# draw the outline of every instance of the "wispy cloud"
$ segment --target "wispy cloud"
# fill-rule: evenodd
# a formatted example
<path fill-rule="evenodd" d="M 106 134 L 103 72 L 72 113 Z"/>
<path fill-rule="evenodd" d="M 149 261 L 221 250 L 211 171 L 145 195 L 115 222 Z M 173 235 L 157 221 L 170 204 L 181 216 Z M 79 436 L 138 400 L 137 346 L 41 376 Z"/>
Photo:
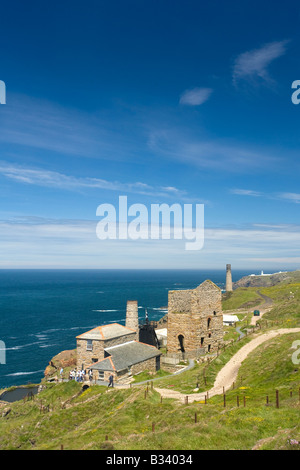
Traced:
<path fill-rule="evenodd" d="M 267 199 L 278 200 L 299 204 L 300 202 L 300 193 L 283 192 L 281 193 L 268 193 L 260 192 L 255 190 L 247 189 L 238 189 L 234 188 L 236 189 L 231 189 L 230 192 L 232 194 L 243 196 L 258 197 L 262 197 Z"/>
<path fill-rule="evenodd" d="M 119 161 L 134 159 L 142 153 L 143 144 L 139 137 L 137 132 L 139 124 L 132 115 L 130 123 L 122 117 L 122 113 L 113 115 L 102 110 L 91 112 L 63 106 L 46 100 L 33 98 L 28 96 L 10 93 L 10 104 L 2 108 L 0 118 L 0 144 L 13 144 L 17 148 L 34 149 L 53 152 L 67 156 Z M 132 132 L 135 127 L 136 133 Z"/>
<path fill-rule="evenodd" d="M 298 193 L 282 193 L 278 196 L 282 199 L 286 199 L 285 200 L 299 204 L 300 202 L 300 194 Z"/>
<path fill-rule="evenodd" d="M 256 170 L 268 167 L 276 168 L 280 159 L 276 157 L 273 151 L 267 152 L 242 143 L 229 141 L 225 139 L 209 139 L 204 136 L 202 140 L 199 136 L 191 136 L 188 131 L 186 132 L 176 128 L 152 130 L 149 133 L 148 145 L 151 150 L 162 157 L 183 162 L 190 165 L 200 168 L 231 173 Z"/>
<path fill-rule="evenodd" d="M 257 49 L 245 52 L 239 55 L 234 62 L 233 73 L 233 81 L 236 85 L 239 80 L 254 80 L 258 78 L 270 84 L 273 81 L 269 73 L 268 68 L 273 61 L 286 53 L 288 40 L 268 43 Z"/>
<path fill-rule="evenodd" d="M 211 88 L 197 88 L 196 86 L 196 88 L 185 90 L 183 94 L 181 95 L 180 100 L 180 104 L 192 106 L 198 106 L 202 104 L 207 101 L 210 97 L 213 91 Z"/>
<path fill-rule="evenodd" d="M 262 196 L 262 193 L 254 190 L 244 189 L 232 189 L 229 191 L 233 194 L 245 196 L 258 197 Z"/>
<path fill-rule="evenodd" d="M 285 266 L 298 265 L 300 257 L 299 242 L 300 226 L 283 226 L 278 228 L 251 226 L 244 229 L 238 227 L 228 228 L 221 227 L 215 228 L 205 228 L 205 246 L 195 257 L 194 253 L 184 250 L 184 241 L 172 239 L 168 240 L 157 239 L 137 240 L 99 240 L 96 235 L 97 219 L 93 220 L 54 219 L 38 217 L 18 217 L 4 220 L 0 220 L 0 233 L 1 241 L 0 250 L 1 266 L 9 268 L 31 267 L 88 268 L 150 268 L 195 268 L 199 270 L 199 266 L 210 266 L 214 268 L 222 269 L 230 258 L 234 269 L 243 269 L 249 267 L 264 269 L 264 264 L 273 265 L 283 270 Z"/>
<path fill-rule="evenodd" d="M 0 175 L 8 179 L 19 183 L 68 190 L 79 191 L 83 189 L 101 189 L 114 191 L 135 193 L 152 196 L 181 196 L 185 195 L 185 191 L 177 188 L 164 186 L 160 187 L 155 187 L 142 182 L 131 182 L 123 183 L 116 181 L 109 181 L 104 179 L 92 177 L 78 177 L 57 172 L 41 169 L 31 169 L 9 164 L 5 162 L 0 162 Z"/>

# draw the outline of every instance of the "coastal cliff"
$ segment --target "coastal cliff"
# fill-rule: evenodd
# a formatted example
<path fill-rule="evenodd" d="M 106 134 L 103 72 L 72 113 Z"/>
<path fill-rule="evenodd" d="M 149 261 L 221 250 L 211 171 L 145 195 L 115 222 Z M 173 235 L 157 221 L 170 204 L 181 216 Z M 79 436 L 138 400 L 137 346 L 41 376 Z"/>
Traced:
<path fill-rule="evenodd" d="M 268 275 L 267 274 L 259 275 L 252 275 L 246 276 L 237 281 L 233 283 L 233 289 L 236 289 L 240 287 L 271 287 L 284 282 L 300 282 L 300 270 L 289 272 L 281 272 Z"/>
<path fill-rule="evenodd" d="M 65 369 L 66 368 L 71 368 L 76 366 L 76 349 L 72 350 L 66 350 L 61 352 L 52 358 L 45 370 L 44 375 L 47 380 L 52 377 L 58 374 L 59 374 L 61 368 Z"/>

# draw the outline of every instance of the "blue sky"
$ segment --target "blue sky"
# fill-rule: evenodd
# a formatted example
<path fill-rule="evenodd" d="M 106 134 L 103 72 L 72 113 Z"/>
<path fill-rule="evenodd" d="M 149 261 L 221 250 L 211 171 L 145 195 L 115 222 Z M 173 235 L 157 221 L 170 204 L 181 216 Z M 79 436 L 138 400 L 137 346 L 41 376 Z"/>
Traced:
<path fill-rule="evenodd" d="M 6 83 L 6 105 L 0 105 L 0 268 L 223 268 L 227 262 L 235 268 L 252 270 L 296 269 L 300 266 L 299 180 L 300 106 L 292 104 L 292 82 L 300 78 L 300 7 L 297 1 L 272 4 L 266 1 L 131 1 L 71 1 L 43 3 L 36 1 L 12 1 L 1 7 L 1 56 L 0 79 Z M 205 204 L 205 242 L 202 251 L 186 252 L 183 240 L 99 240 L 96 236 L 96 210 L 99 204 L 110 203 L 117 207 L 119 195 L 127 195 L 129 204 Z"/>

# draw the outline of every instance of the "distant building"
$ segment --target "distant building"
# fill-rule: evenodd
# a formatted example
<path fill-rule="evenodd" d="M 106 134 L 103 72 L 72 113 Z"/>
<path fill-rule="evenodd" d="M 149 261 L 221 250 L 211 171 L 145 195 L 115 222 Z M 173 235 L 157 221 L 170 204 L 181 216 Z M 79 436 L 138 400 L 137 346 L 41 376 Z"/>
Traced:
<path fill-rule="evenodd" d="M 224 314 L 223 315 L 223 324 L 229 326 L 234 325 L 235 323 L 240 321 L 238 317 L 236 315 Z"/>

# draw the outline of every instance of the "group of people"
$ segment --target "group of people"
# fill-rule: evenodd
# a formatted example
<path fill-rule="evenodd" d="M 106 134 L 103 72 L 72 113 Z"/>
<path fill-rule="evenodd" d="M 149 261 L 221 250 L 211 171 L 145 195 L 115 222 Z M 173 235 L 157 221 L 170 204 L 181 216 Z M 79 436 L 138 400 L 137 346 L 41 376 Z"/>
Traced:
<path fill-rule="evenodd" d="M 74 380 L 78 382 L 82 382 L 88 378 L 91 382 L 92 381 L 93 375 L 92 370 L 88 370 L 88 372 L 85 370 L 78 369 L 74 368 L 76 369 L 71 370 L 69 374 L 69 380 Z"/>
<path fill-rule="evenodd" d="M 87 370 L 79 369 L 75 368 L 69 372 L 69 380 L 74 380 L 77 382 L 83 382 L 88 380 L 91 382 L 93 379 L 93 371 L 89 369 L 87 372 Z M 110 374 L 108 381 L 109 379 L 108 387 L 114 387 L 114 373 Z M 60 375 L 62 381 L 63 379 L 63 368 L 60 369 Z"/>

